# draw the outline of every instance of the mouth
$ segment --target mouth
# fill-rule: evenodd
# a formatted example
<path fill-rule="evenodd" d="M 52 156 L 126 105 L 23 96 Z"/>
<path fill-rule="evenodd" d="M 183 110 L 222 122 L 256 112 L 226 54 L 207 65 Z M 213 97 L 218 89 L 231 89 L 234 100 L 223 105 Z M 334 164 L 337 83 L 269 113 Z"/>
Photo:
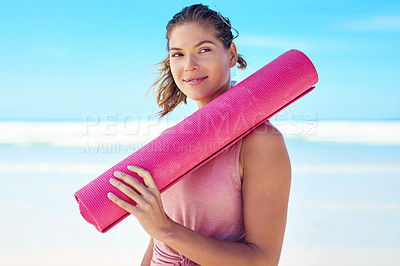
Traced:
<path fill-rule="evenodd" d="M 188 78 L 183 80 L 186 84 L 193 85 L 199 84 L 200 83 L 206 79 L 207 77 L 208 79 L 208 76 L 205 76 L 201 77 L 196 77 Z"/>

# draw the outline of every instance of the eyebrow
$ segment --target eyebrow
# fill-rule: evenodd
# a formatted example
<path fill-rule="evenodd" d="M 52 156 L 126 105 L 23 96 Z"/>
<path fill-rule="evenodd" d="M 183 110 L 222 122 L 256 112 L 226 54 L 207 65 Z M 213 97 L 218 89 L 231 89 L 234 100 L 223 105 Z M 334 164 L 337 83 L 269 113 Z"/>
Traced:
<path fill-rule="evenodd" d="M 209 40 L 205 40 L 198 43 L 199 44 L 194 45 L 194 47 L 198 47 L 205 43 L 209 43 L 214 45 L 215 46 L 216 46 L 215 43 Z M 169 50 L 171 51 L 172 50 L 182 50 L 181 48 L 171 47 Z"/>

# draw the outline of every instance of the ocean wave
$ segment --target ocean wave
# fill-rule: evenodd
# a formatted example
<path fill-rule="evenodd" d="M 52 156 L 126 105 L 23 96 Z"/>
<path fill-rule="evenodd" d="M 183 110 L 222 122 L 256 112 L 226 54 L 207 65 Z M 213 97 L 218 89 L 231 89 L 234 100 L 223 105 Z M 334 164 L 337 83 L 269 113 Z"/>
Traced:
<path fill-rule="evenodd" d="M 11 162 L 9 163 L 0 163 L 0 174 L 78 174 L 99 175 L 111 167 L 110 163 L 54 163 L 38 162 L 34 163 L 28 162 Z M 292 165 L 292 170 L 293 174 L 320 174 L 318 175 L 330 174 L 400 174 L 400 164 L 381 163 L 379 164 L 299 164 Z"/>
<path fill-rule="evenodd" d="M 121 121 L 99 122 L 94 123 L 86 122 L 0 122 L 0 145 L 26 145 L 30 146 L 41 145 L 64 147 L 98 147 L 96 148 L 119 146 L 132 147 L 139 148 L 155 138 L 168 128 L 178 123 L 180 121 L 146 121 L 138 120 L 126 122 Z M 270 120 L 276 126 L 287 140 L 313 142 L 376 145 L 400 145 L 400 121 L 303 121 L 299 122 L 295 121 L 278 121 Z"/>
<path fill-rule="evenodd" d="M 400 121 L 316 121 L 288 122 L 289 121 L 280 122 L 272 122 L 282 133 L 287 139 L 312 142 L 336 143 L 351 144 L 378 145 L 400 146 Z"/>
<path fill-rule="evenodd" d="M 380 164 L 308 164 L 303 164 L 293 165 L 292 168 L 293 173 L 300 174 L 395 174 L 400 173 L 400 164 L 390 163 L 382 163 Z"/>
<path fill-rule="evenodd" d="M 0 163 L 0 173 L 3 174 L 79 174 L 98 175 L 102 173 L 113 165 L 107 164 L 83 163 L 50 163 L 40 162 L 34 163 L 26 162 L 20 163 L 14 162 L 9 163 Z"/>
<path fill-rule="evenodd" d="M 120 121 L 89 123 L 83 122 L 0 122 L 0 145 L 42 146 L 45 145 L 63 147 L 97 147 L 117 145 L 132 146 L 140 146 L 150 141 L 159 135 L 168 128 L 176 124 L 179 121 L 168 121 L 164 122 L 150 121 L 139 121 L 122 122 Z"/>

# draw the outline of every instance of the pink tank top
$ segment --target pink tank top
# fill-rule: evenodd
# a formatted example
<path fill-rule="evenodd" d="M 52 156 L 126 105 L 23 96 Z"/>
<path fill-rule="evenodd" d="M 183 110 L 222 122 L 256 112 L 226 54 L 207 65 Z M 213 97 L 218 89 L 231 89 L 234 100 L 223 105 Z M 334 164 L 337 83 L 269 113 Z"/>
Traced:
<path fill-rule="evenodd" d="M 239 141 L 205 164 L 181 180 L 164 192 L 161 195 L 165 212 L 172 220 L 180 224 L 204 235 L 212 237 L 216 239 L 237 242 L 243 241 L 245 233 L 243 218 L 242 193 L 242 185 L 239 172 L 239 157 L 242 140 Z M 151 265 L 197 265 L 165 244 L 155 239 Z"/>

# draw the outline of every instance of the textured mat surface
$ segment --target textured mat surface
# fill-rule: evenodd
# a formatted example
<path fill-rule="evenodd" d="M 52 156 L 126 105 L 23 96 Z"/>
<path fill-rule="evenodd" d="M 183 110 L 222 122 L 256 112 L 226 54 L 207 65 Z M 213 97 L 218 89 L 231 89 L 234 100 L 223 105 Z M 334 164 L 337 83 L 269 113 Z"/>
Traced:
<path fill-rule="evenodd" d="M 127 170 L 127 165 L 136 165 L 148 170 L 152 175 L 160 191 L 162 192 L 189 173 L 202 165 L 245 136 L 262 123 L 287 106 L 312 90 L 318 79 L 317 72 L 308 57 L 298 50 L 290 50 L 262 68 L 205 106 L 163 133 L 152 141 L 108 170 L 75 193 L 75 197 L 79 204 L 80 211 L 84 218 L 101 232 L 105 232 L 130 214 L 118 207 L 107 198 L 107 193 L 111 192 L 129 202 L 134 203 L 115 188 L 109 184 L 109 179 L 113 177 L 114 171 L 121 171 L 136 177 L 142 182 L 140 177 Z"/>

